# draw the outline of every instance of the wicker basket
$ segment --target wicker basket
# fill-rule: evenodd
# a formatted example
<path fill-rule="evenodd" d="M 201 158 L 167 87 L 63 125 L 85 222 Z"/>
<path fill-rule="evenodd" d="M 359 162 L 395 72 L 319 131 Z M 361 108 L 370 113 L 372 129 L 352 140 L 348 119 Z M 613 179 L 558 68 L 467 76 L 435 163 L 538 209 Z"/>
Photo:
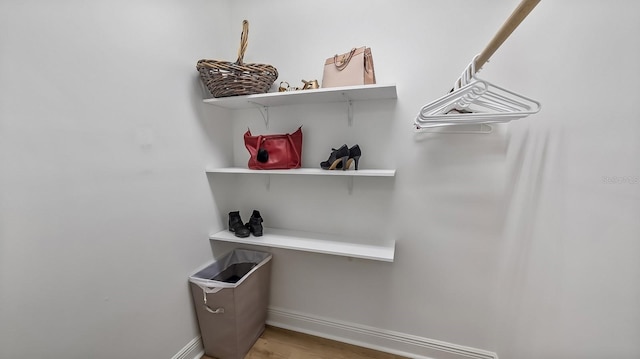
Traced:
<path fill-rule="evenodd" d="M 277 69 L 271 65 L 263 64 L 244 64 L 243 59 L 247 46 L 249 24 L 247 20 L 244 20 L 240 46 L 238 53 L 238 59 L 234 62 L 230 62 L 204 59 L 197 62 L 197 69 L 204 84 L 212 95 L 217 98 L 222 97 L 266 93 L 277 78 L 278 74 Z"/>

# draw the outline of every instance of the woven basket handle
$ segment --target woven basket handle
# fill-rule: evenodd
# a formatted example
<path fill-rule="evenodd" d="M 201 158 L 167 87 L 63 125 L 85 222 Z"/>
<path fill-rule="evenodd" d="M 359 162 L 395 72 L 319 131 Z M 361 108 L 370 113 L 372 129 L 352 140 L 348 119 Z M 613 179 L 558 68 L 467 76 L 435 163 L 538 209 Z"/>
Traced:
<path fill-rule="evenodd" d="M 249 24 L 247 20 L 244 20 L 242 24 L 243 28 L 241 36 L 240 47 L 238 51 L 238 57 L 235 63 L 238 65 L 242 65 L 243 64 L 243 60 L 248 43 Z"/>

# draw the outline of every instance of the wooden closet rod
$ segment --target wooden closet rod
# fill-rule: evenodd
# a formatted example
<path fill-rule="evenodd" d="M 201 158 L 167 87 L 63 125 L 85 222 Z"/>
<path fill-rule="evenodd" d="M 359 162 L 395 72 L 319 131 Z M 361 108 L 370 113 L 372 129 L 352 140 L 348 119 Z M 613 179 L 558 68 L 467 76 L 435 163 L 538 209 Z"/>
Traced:
<path fill-rule="evenodd" d="M 482 67 L 502 44 L 518 26 L 541 0 L 523 0 L 513 12 L 482 52 L 480 54 L 475 65 L 478 72 Z"/>

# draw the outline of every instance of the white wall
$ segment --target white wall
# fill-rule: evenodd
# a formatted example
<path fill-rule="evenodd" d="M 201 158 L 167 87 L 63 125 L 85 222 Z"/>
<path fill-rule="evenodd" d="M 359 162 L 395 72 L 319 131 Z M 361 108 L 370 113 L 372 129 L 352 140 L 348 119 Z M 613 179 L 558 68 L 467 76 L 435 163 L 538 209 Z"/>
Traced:
<path fill-rule="evenodd" d="M 318 2 L 245 0 L 232 2 L 232 26 L 245 18 L 251 20 L 250 61 L 273 63 L 280 71 L 280 80 L 300 84 L 299 79 L 321 79 L 324 58 L 360 45 L 372 46 L 379 83 L 397 83 L 398 101 L 355 104 L 355 126 L 347 127 L 345 105 L 296 106 L 270 109 L 271 125 L 266 130 L 256 110 L 237 111 L 234 120 L 234 164 L 244 165 L 248 156 L 240 138 L 249 125 L 254 132 L 292 131 L 301 123 L 305 134 L 304 164 L 313 167 L 327 158 L 331 147 L 359 142 L 363 149 L 362 167 L 395 167 L 398 171 L 395 181 L 356 179 L 352 196 L 341 179 L 273 178 L 268 192 L 262 179 L 238 178 L 236 203 L 223 203 L 249 214 L 252 208 L 262 208 L 267 225 L 377 237 L 392 235 L 398 240 L 396 262 L 390 264 L 276 250 L 272 306 L 295 311 L 485 349 L 507 358 L 640 357 L 640 260 L 640 223 L 640 146 L 638 117 L 631 108 L 640 94 L 634 80 L 639 78 L 640 43 L 632 40 L 640 33 L 637 1 L 542 1 L 480 73 L 483 78 L 543 102 L 541 113 L 508 125 L 498 125 L 490 135 L 415 135 L 411 127 L 418 108 L 445 93 L 475 54 L 481 51 L 518 2 L 468 1 L 326 1 Z M 632 183 L 613 184 L 605 178 L 628 178 Z"/>
<path fill-rule="evenodd" d="M 240 209 L 246 218 L 254 207 L 262 210 L 266 225 L 397 239 L 396 262 L 382 263 L 275 249 L 271 306 L 493 351 L 503 358 L 635 358 L 640 356 L 640 264 L 639 185 L 640 124 L 632 108 L 640 93 L 633 81 L 639 76 L 637 1 L 543 1 L 482 70 L 480 76 L 543 102 L 542 113 L 495 129 L 488 135 L 420 135 L 412 132 L 413 118 L 421 106 L 444 93 L 475 54 L 481 50 L 515 6 L 517 2 L 469 1 L 255 1 L 139 1 L 102 3 L 26 1 L 0 3 L 0 185 L 0 357 L 170 357 L 197 334 L 185 278 L 191 270 L 211 257 L 206 233 L 224 228 L 228 210 Z M 251 24 L 246 61 L 270 63 L 280 70 L 280 80 L 321 79 L 323 58 L 365 43 L 373 48 L 378 82 L 398 84 L 398 100 L 354 104 L 354 127 L 347 127 L 345 107 L 321 105 L 272 108 L 270 129 L 266 130 L 258 111 L 244 110 L 231 114 L 201 104 L 193 65 L 202 56 L 235 59 L 240 23 L 245 17 Z M 396 167 L 396 180 L 356 179 L 351 196 L 341 178 L 273 178 L 268 192 L 262 179 L 203 175 L 204 165 L 245 164 L 247 156 L 240 137 L 249 125 L 255 133 L 289 131 L 303 123 L 305 134 L 304 166 L 312 167 L 327 157 L 331 147 L 359 142 L 363 149 L 362 167 Z M 104 63 L 100 72 L 88 67 Z"/>
<path fill-rule="evenodd" d="M 0 358 L 128 358 L 171 357 L 198 335 L 187 285 L 188 274 L 212 258 L 206 234 L 219 225 L 204 172 L 205 164 L 226 163 L 230 155 L 229 124 L 214 117 L 227 115 L 203 108 L 195 64 L 198 59 L 219 54 L 228 44 L 214 35 L 227 23 L 228 8 L 225 1 L 54 1 L 10 1 L 0 1 L 0 229 Z"/>

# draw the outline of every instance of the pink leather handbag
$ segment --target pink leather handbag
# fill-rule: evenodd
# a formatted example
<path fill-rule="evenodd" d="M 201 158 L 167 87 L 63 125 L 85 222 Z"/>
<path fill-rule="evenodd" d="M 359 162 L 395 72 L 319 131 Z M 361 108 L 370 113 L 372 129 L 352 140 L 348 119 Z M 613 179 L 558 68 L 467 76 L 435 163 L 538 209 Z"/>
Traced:
<path fill-rule="evenodd" d="M 372 84 L 376 83 L 373 59 L 371 49 L 367 47 L 362 47 L 358 48 L 354 48 L 349 52 L 328 58 L 325 62 L 322 83 L 322 88 L 330 87 L 351 86 Z"/>

